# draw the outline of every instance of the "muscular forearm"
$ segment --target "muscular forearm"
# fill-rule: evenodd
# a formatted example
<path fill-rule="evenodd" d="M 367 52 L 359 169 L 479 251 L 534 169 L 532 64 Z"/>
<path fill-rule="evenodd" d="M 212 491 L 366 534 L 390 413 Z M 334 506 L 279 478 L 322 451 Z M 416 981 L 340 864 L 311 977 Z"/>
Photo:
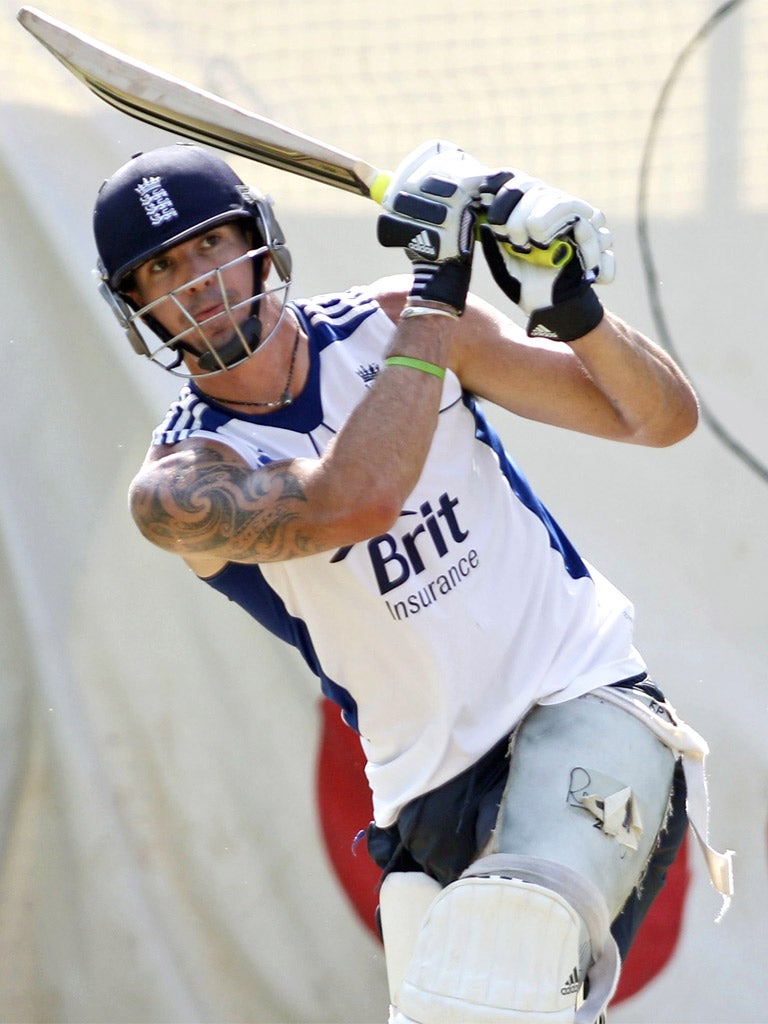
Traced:
<path fill-rule="evenodd" d="M 361 518 L 360 527 L 367 537 L 387 528 L 400 513 L 403 503 L 415 485 L 422 471 L 437 423 L 443 382 L 434 375 L 409 366 L 395 365 L 387 366 L 383 363 L 375 383 L 364 400 L 354 411 L 321 460 L 322 467 L 317 486 L 323 505 L 334 506 L 334 492 L 353 509 L 365 510 L 370 523 Z M 413 357 L 441 368 L 446 366 L 456 322 L 444 316 L 424 316 L 400 322 L 387 354 Z"/>
<path fill-rule="evenodd" d="M 679 368 L 663 350 L 612 313 L 606 312 L 602 322 L 592 331 L 570 345 L 596 386 L 613 408 L 617 422 L 616 439 L 650 446 L 661 447 L 673 444 L 690 434 L 697 424 L 698 408 L 695 393 Z"/>

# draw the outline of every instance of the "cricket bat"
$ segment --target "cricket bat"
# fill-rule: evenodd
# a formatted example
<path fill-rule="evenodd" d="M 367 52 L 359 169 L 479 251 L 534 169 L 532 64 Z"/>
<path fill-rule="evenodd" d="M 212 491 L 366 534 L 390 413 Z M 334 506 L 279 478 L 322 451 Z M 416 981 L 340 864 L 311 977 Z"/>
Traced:
<path fill-rule="evenodd" d="M 82 33 L 34 8 L 25 6 L 18 11 L 18 21 L 77 78 L 106 103 L 134 118 L 194 141 L 348 191 L 381 203 L 392 175 L 370 164 L 361 158 L 276 122 L 138 61 Z M 564 239 L 556 239 L 548 249 L 533 247 L 529 253 L 514 253 L 518 258 L 553 267 L 564 265 L 573 255 L 573 246 Z"/>
<path fill-rule="evenodd" d="M 203 144 L 207 145 L 380 201 L 391 176 L 358 157 L 273 121 L 133 59 L 31 7 L 22 7 L 18 14 L 18 21 L 76 77 L 105 102 L 132 117 Z"/>

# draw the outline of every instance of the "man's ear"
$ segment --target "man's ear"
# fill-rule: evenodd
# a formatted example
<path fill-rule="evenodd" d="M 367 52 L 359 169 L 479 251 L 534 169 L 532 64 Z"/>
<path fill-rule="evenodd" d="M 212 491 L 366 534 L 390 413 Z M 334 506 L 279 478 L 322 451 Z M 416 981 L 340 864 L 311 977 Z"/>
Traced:
<path fill-rule="evenodd" d="M 141 308 L 143 302 L 141 294 L 136 281 L 135 273 L 131 271 L 121 279 L 116 289 L 119 295 L 125 300 L 132 304 L 135 309 Z"/>

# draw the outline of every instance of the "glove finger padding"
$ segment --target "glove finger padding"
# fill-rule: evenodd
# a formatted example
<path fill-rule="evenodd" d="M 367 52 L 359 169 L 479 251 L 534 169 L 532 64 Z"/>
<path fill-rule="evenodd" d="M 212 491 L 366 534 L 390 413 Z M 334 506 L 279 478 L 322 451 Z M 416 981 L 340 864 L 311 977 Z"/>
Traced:
<path fill-rule="evenodd" d="M 476 218 L 479 207 L 478 188 L 489 171 L 453 144 L 439 140 L 423 144 L 401 163 L 394 175 L 382 202 L 385 212 L 379 216 L 377 228 L 378 240 L 383 246 L 403 248 L 414 265 L 415 279 L 410 299 L 411 304 L 438 302 L 449 307 L 459 314 L 463 311 L 470 280 Z"/>
<path fill-rule="evenodd" d="M 382 246 L 403 248 L 411 259 L 426 259 L 438 262 L 460 258 L 471 253 L 473 241 L 473 228 L 475 216 L 470 205 L 472 200 L 463 193 L 458 184 L 431 176 L 420 183 L 421 196 L 402 190 L 392 197 L 392 213 L 382 213 L 378 220 L 378 240 Z M 432 189 L 442 192 L 441 199 L 430 198 Z"/>
<path fill-rule="evenodd" d="M 595 283 L 608 284 L 614 280 L 615 272 L 615 258 L 612 248 L 612 235 L 606 224 L 604 213 L 596 209 L 588 222 L 582 219 L 577 220 L 572 229 L 572 233 L 582 265 L 587 270 L 591 270 L 595 276 Z"/>

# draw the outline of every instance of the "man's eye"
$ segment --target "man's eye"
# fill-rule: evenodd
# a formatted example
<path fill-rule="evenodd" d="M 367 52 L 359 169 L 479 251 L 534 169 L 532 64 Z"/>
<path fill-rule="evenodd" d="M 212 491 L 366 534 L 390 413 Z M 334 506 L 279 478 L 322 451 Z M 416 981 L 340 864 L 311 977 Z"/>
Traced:
<path fill-rule="evenodd" d="M 155 274 L 162 273 L 168 269 L 170 262 L 167 258 L 158 258 L 152 262 L 149 266 L 150 273 Z"/>

